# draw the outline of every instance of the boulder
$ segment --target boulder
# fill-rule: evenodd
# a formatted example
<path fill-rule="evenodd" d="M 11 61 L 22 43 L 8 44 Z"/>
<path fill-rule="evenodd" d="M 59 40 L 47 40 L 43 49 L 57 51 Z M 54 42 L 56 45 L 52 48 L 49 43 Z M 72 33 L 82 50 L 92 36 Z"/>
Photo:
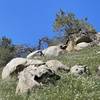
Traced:
<path fill-rule="evenodd" d="M 61 61 L 55 60 L 50 60 L 46 62 L 46 64 L 48 67 L 49 68 L 53 71 L 57 72 L 59 70 L 64 70 L 68 72 L 70 70 L 69 67 L 68 67 L 60 62 Z"/>
<path fill-rule="evenodd" d="M 58 45 L 56 46 L 51 46 L 47 48 L 42 51 L 44 55 L 44 56 L 53 57 L 51 56 L 55 57 L 60 56 L 58 55 L 63 54 L 66 48 L 66 46 Z"/>
<path fill-rule="evenodd" d="M 18 84 L 16 88 L 16 92 L 17 94 L 19 93 L 23 93 L 33 90 L 31 89 L 39 86 L 40 86 L 44 83 L 51 80 L 49 79 L 51 78 L 56 75 L 56 74 L 45 65 L 43 65 L 36 67 L 34 65 L 30 65 L 30 66 L 26 68 L 21 72 L 20 72 L 18 77 L 19 79 L 19 80 Z M 58 80 L 60 77 L 57 78 L 57 79 Z"/>
<path fill-rule="evenodd" d="M 44 61 L 33 59 L 19 58 L 15 58 L 11 60 L 4 68 L 2 72 L 2 79 L 9 79 L 12 75 L 13 77 L 13 73 L 16 73 L 17 74 L 21 71 L 28 66 L 33 65 L 38 66 L 46 64 L 43 62 Z"/>
<path fill-rule="evenodd" d="M 84 66 L 80 65 L 76 65 L 72 67 L 71 66 L 70 72 L 72 75 L 77 76 L 84 75 L 85 74 L 89 75 L 90 74 L 89 69 L 87 66 L 83 65 Z"/>
<path fill-rule="evenodd" d="M 80 44 L 79 42 L 76 46 L 76 48 L 78 48 L 82 49 L 87 47 L 91 45 L 90 43 L 82 42 Z"/>
<path fill-rule="evenodd" d="M 24 58 L 15 58 L 11 60 L 4 68 L 2 72 L 2 79 L 9 79 L 11 74 L 18 68 L 18 69 L 22 69 L 22 71 L 25 67 L 26 62 L 27 64 L 27 60 Z"/>

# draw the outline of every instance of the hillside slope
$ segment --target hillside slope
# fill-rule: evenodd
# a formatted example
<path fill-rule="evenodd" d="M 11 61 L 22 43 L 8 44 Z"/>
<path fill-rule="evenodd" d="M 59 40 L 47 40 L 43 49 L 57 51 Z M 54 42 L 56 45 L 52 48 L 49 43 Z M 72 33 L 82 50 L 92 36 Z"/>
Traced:
<path fill-rule="evenodd" d="M 67 72 L 58 73 L 62 75 L 61 79 L 54 84 L 49 84 L 49 86 L 46 85 L 42 87 L 36 89 L 31 92 L 32 93 L 26 94 L 21 95 L 23 96 L 17 95 L 15 95 L 16 84 L 17 84 L 16 80 L 14 79 L 8 82 L 2 81 L 0 78 L 0 100 L 100 100 L 100 80 L 95 78 L 96 72 L 95 74 L 95 70 L 100 64 L 100 54 L 97 54 L 97 51 L 100 51 L 100 47 L 91 47 L 93 48 L 88 48 L 80 51 L 78 52 L 67 53 L 59 57 L 55 58 L 56 59 L 57 59 L 65 64 L 70 67 L 76 64 L 84 64 L 88 66 L 89 67 L 92 74 L 93 75 L 87 76 L 85 76 L 77 78 L 66 73 Z"/>

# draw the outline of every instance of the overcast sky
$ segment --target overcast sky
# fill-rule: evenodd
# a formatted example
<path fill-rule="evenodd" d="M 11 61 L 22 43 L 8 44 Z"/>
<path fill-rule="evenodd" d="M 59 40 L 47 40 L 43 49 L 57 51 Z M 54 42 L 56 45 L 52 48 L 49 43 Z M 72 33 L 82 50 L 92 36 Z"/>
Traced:
<path fill-rule="evenodd" d="M 53 23 L 55 18 L 55 14 L 60 10 L 58 9 L 62 9 L 67 12 L 72 12 L 74 13 L 80 18 L 88 17 L 88 21 L 95 27 L 97 31 L 100 31 L 100 0 L 0 0 L 0 37 L 2 36 L 6 36 L 12 39 L 14 43 L 20 44 L 18 43 L 27 44 L 36 44 L 36 43 L 40 37 L 47 36 L 51 37 L 55 34 L 53 31 Z"/>

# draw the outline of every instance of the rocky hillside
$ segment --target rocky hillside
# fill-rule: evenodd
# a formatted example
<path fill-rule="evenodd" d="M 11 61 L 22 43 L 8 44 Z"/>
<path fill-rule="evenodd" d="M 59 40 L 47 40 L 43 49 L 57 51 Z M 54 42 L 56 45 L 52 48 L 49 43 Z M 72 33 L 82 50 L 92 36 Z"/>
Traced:
<path fill-rule="evenodd" d="M 31 93 L 20 95 L 16 95 L 15 92 L 17 82 L 15 78 L 10 80 L 9 82 L 4 81 L 0 79 L 0 100 L 99 100 L 100 98 L 100 80 L 96 75 L 96 71 L 95 71 L 100 64 L 100 54 L 96 52 L 100 51 L 100 47 L 96 47 L 98 46 L 94 47 L 86 48 L 85 49 L 78 51 L 72 51 L 74 52 L 64 54 L 54 59 L 57 59 L 68 66 L 68 67 L 72 66 L 76 64 L 80 64 L 87 65 L 90 69 L 91 75 L 89 76 L 76 77 L 72 75 L 68 74 L 65 72 L 59 72 L 59 75 L 61 75 L 61 79 L 56 82 L 55 84 L 51 84 L 45 85 L 44 86 L 39 88 L 35 88 Z M 47 58 L 44 58 L 44 60 L 47 60 Z M 49 59 L 51 59 L 50 57 Z"/>

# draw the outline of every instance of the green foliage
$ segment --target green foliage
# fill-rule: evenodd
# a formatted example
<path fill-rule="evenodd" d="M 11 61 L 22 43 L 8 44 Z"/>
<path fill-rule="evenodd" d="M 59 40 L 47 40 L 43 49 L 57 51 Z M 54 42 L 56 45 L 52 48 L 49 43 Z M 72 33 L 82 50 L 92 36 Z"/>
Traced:
<path fill-rule="evenodd" d="M 2 37 L 0 40 L 1 40 L 0 43 L 0 67 L 2 67 L 6 64 L 14 57 L 15 57 L 15 49 L 13 45 L 12 44 L 10 39 L 5 37 Z"/>
<path fill-rule="evenodd" d="M 75 33 L 76 34 L 80 32 L 81 31 L 85 32 L 86 33 L 95 33 L 96 32 L 94 28 L 87 22 L 87 18 L 83 19 L 79 19 L 72 13 L 67 13 L 67 15 L 64 11 L 60 10 L 56 15 L 56 18 L 54 24 L 54 30 L 58 32 L 62 33 L 62 35 L 67 36 Z"/>
<path fill-rule="evenodd" d="M 4 38 L 3 36 L 0 40 L 0 46 L 7 47 L 11 46 L 12 41 L 10 41 L 12 40 L 8 38 L 4 36 Z"/>
<path fill-rule="evenodd" d="M 4 67 L 12 58 L 19 57 L 25 57 L 34 50 L 36 49 L 31 47 L 30 47 L 26 45 L 13 45 L 12 41 L 10 41 L 12 40 L 6 37 L 2 37 L 1 39 L 0 37 L 0 67 Z"/>
<path fill-rule="evenodd" d="M 0 47 L 0 66 L 2 67 L 8 63 L 14 56 L 14 52 L 10 49 L 8 48 Z"/>

